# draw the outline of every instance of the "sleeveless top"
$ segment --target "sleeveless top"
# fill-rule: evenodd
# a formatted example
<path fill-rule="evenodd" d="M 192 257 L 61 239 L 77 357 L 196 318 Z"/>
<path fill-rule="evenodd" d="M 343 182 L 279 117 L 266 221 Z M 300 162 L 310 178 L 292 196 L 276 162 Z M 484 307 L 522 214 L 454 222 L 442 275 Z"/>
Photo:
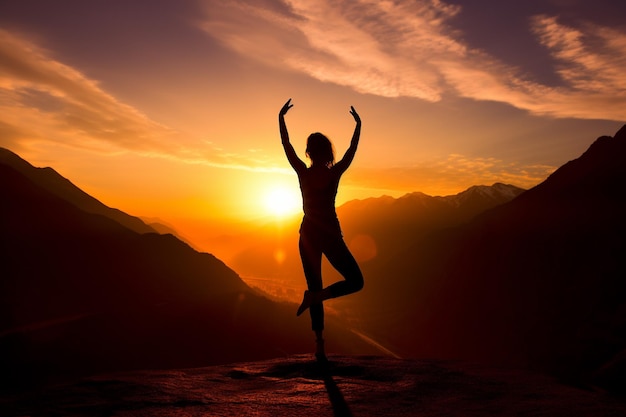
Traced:
<path fill-rule="evenodd" d="M 299 182 L 302 195 L 304 216 L 300 229 L 300 233 L 310 235 L 334 237 L 342 237 L 341 231 L 335 208 L 335 199 L 337 192 L 340 178 L 343 173 L 336 165 L 329 168 L 308 168 L 301 171 L 298 175 Z"/>

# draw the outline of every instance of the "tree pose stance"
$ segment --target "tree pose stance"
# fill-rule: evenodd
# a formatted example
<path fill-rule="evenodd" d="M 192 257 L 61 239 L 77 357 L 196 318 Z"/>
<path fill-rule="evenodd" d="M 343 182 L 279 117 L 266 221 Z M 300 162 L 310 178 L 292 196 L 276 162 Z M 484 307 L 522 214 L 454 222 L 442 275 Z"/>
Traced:
<path fill-rule="evenodd" d="M 298 316 L 309 308 L 312 324 L 312 329 L 316 335 L 316 356 L 319 361 L 326 361 L 323 336 L 324 322 L 323 301 L 359 291 L 363 286 L 363 277 L 359 267 L 344 241 L 335 209 L 335 199 L 340 179 L 353 160 L 358 146 L 361 128 L 361 120 L 355 109 L 351 106 L 350 114 L 354 117 L 356 124 L 350 145 L 344 156 L 339 162 L 335 163 L 333 147 L 329 139 L 321 133 L 313 133 L 307 138 L 306 154 L 312 163 L 309 167 L 299 158 L 290 142 L 284 116 L 292 106 L 290 98 L 279 111 L 279 124 L 281 139 L 288 161 L 297 174 L 302 195 L 304 216 L 300 229 L 299 249 L 308 289 L 304 293 L 303 300 L 297 311 Z M 327 287 L 323 288 L 321 272 L 322 254 L 324 254 L 334 268 L 344 277 L 344 281 L 337 282 Z"/>

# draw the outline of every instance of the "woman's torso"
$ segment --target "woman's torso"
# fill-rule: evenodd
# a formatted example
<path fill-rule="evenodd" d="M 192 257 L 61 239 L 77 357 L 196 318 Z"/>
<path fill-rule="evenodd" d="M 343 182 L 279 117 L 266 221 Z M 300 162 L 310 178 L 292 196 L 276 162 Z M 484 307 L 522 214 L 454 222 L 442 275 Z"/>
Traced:
<path fill-rule="evenodd" d="M 301 231 L 315 231 L 341 235 L 341 233 L 335 209 L 335 200 L 341 173 L 332 167 L 318 167 L 312 166 L 301 172 L 299 176 L 300 187 L 302 192 L 304 216 Z"/>

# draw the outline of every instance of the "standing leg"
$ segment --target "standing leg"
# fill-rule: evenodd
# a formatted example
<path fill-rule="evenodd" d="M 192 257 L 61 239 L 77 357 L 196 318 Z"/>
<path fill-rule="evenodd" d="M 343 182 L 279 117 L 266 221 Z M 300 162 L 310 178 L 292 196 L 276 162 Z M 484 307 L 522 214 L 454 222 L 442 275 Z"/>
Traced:
<path fill-rule="evenodd" d="M 323 288 L 321 272 L 322 252 L 321 247 L 314 240 L 301 235 L 299 243 L 300 254 L 307 283 L 308 290 L 305 294 L 302 304 L 298 310 L 298 315 L 308 306 L 311 318 L 312 328 L 316 336 L 316 345 L 315 356 L 318 361 L 323 362 L 327 360 L 324 347 L 323 331 L 324 327 L 324 311 L 322 302 L 317 300 L 317 295 L 321 293 Z"/>
<path fill-rule="evenodd" d="M 322 302 L 315 297 L 323 288 L 321 272 L 322 254 L 321 246 L 316 241 L 305 234 L 301 233 L 299 244 L 300 254 L 308 289 L 305 293 L 303 302 L 298 311 L 298 315 L 307 308 L 310 308 L 310 312 L 313 331 L 320 332 L 324 329 L 324 312 Z"/>
<path fill-rule="evenodd" d="M 323 333 L 321 330 L 315 332 L 316 336 L 316 349 L 315 353 L 316 359 L 320 362 L 328 361 L 325 352 Z"/>

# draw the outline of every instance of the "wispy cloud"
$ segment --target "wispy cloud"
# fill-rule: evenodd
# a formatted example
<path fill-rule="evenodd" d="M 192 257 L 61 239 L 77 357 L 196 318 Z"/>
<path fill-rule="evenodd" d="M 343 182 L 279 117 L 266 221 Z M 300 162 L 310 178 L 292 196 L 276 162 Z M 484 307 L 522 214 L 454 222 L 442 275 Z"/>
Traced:
<path fill-rule="evenodd" d="M 589 24 L 583 30 L 570 27 L 560 24 L 557 18 L 549 16 L 535 16 L 532 21 L 532 29 L 542 44 L 551 51 L 554 58 L 558 60 L 557 73 L 572 87 L 580 91 L 595 91 L 599 93 L 611 93 L 622 96 L 626 91 L 626 74 L 623 70 L 626 60 L 626 33 L 621 33 L 612 29 Z"/>
<path fill-rule="evenodd" d="M 501 101 L 537 114 L 559 117 L 571 117 L 585 119 L 605 119 L 622 121 L 626 119 L 626 75 L 623 70 L 626 63 L 626 33 L 597 25 L 587 24 L 580 28 L 570 27 L 559 23 L 558 18 L 547 16 L 536 16 L 531 19 L 530 29 L 542 45 L 546 47 L 556 64 L 555 72 L 561 77 L 561 84 L 557 86 L 550 86 L 537 83 L 523 77 L 520 69 L 507 67 L 488 57 L 483 60 L 483 65 L 466 65 L 462 62 L 451 62 L 441 68 L 448 81 L 463 96 L 481 100 Z"/>
<path fill-rule="evenodd" d="M 432 195 L 443 195 L 454 194 L 474 185 L 491 185 L 496 182 L 504 182 L 528 189 L 545 180 L 557 167 L 542 165 L 525 165 L 513 162 L 508 162 L 495 158 L 482 158 L 470 157 L 459 154 L 452 154 L 442 160 L 424 161 L 414 166 L 390 168 L 365 168 L 355 167 L 346 179 L 346 185 L 358 186 L 358 184 L 367 184 L 369 188 L 397 194 L 415 191 L 420 191 Z"/>
<path fill-rule="evenodd" d="M 529 22 L 528 29 L 549 52 L 558 64 L 557 73 L 564 80 L 558 87 L 537 83 L 525 75 L 524 68 L 514 68 L 463 41 L 463 34 L 453 29 L 450 20 L 463 17 L 461 7 L 438 0 L 385 1 L 363 0 L 289 0 L 250 4 L 241 0 L 226 2 L 206 0 L 207 18 L 202 27 L 210 35 L 242 54 L 285 69 L 302 72 L 320 80 L 346 86 L 360 92 L 387 97 L 407 96 L 437 102 L 445 94 L 455 94 L 473 99 L 503 102 L 534 113 L 559 117 L 592 118 L 626 120 L 626 79 L 623 70 L 626 58 L 626 33 L 591 24 L 575 28 L 560 24 L 555 16 L 535 16 Z"/>
<path fill-rule="evenodd" d="M 166 151 L 170 150 L 164 139 L 175 132 L 153 121 L 134 108 L 119 101 L 99 87 L 98 83 L 86 77 L 80 72 L 49 57 L 47 53 L 36 45 L 6 31 L 0 31 L 0 105 L 3 123 L 13 127 L 14 135 L 20 134 L 23 139 L 52 139 L 75 146 L 100 146 L 107 144 L 140 151 L 161 150 Z"/>
<path fill-rule="evenodd" d="M 215 146 L 210 142 L 194 141 L 183 134 L 153 120 L 135 108 L 122 102 L 107 92 L 96 82 L 75 69 L 52 58 L 50 53 L 23 37 L 0 29 L 0 145 L 18 149 L 37 142 L 53 142 L 70 147 L 86 149 L 96 152 L 115 153 L 128 151 L 146 155 L 177 159 L 192 163 L 200 163 L 218 167 L 252 170 L 266 170 L 262 155 L 230 153 Z"/>
<path fill-rule="evenodd" d="M 315 1 L 297 0 L 280 3 L 252 5 L 248 2 L 235 0 L 230 2 L 206 1 L 208 18 L 202 26 L 209 34 L 240 53 L 283 68 L 300 71 L 318 79 L 348 86 L 358 91 L 387 97 L 410 96 L 432 101 L 439 100 L 442 92 L 441 77 L 431 60 L 421 60 L 425 56 L 435 57 L 451 53 L 463 53 L 464 46 L 442 33 L 444 21 L 457 13 L 458 7 L 449 6 L 437 1 L 428 2 L 352 1 Z"/>

